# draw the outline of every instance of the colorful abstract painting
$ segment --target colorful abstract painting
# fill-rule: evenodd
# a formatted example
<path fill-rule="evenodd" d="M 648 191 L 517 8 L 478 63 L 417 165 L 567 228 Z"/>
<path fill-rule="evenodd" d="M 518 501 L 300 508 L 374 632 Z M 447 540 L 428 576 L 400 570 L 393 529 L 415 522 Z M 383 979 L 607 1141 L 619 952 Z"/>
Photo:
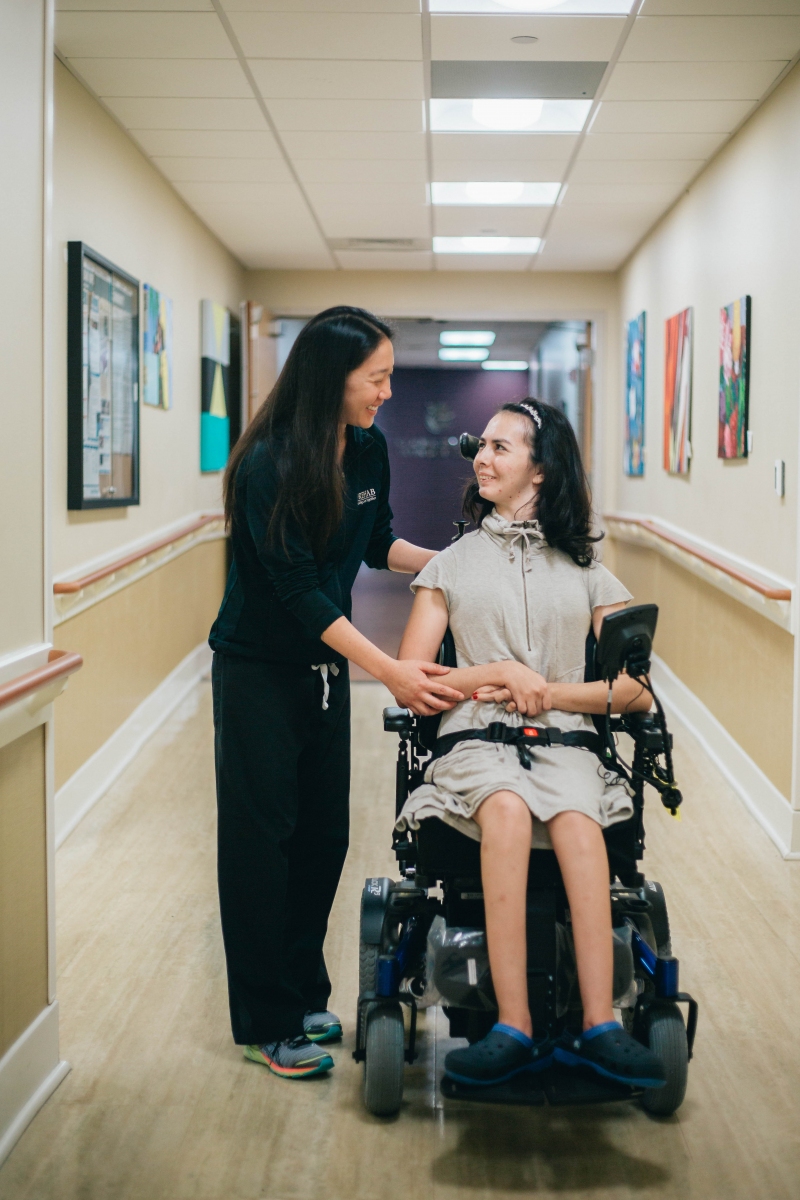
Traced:
<path fill-rule="evenodd" d="M 693 310 L 688 308 L 665 321 L 664 446 L 664 468 L 672 474 L 688 474 L 691 451 L 690 437 L 691 427 Z"/>
<path fill-rule="evenodd" d="M 645 363 L 645 313 L 641 312 L 639 316 L 629 322 L 627 329 L 627 357 L 626 380 L 624 473 L 629 476 L 644 476 L 644 403 Z"/>
<path fill-rule="evenodd" d="M 201 366 L 201 429 L 200 470 L 206 472 L 223 470 L 227 462 L 230 436 L 229 405 L 230 324 L 228 309 L 207 299 L 201 302 L 202 331 Z"/>
<path fill-rule="evenodd" d="M 748 452 L 747 437 L 748 420 L 751 313 L 751 298 L 746 295 L 720 310 L 720 366 L 719 391 L 718 458 L 735 459 L 747 457 Z"/>
<path fill-rule="evenodd" d="M 160 293 L 150 285 L 144 283 L 143 364 L 143 403 L 169 411 L 172 405 L 172 301 Z"/>

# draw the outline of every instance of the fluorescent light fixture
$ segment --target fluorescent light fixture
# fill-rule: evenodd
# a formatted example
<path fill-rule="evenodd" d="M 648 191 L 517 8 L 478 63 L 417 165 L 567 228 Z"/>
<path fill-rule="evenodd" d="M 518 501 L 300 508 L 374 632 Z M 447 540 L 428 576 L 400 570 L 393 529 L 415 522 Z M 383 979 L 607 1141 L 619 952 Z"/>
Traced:
<path fill-rule="evenodd" d="M 436 236 L 433 239 L 433 252 L 441 254 L 522 254 L 529 255 L 537 253 L 541 242 L 540 237 L 500 237 L 484 236 L 476 237 L 466 236 L 462 237 Z"/>
<path fill-rule="evenodd" d="M 432 201 L 434 205 L 481 205 L 552 206 L 555 202 L 561 186 L 559 182 L 541 182 L 533 183 L 511 182 L 490 182 L 436 182 L 432 184 Z"/>
<path fill-rule="evenodd" d="M 560 15 L 628 15 L 631 7 L 631 0 L 430 0 L 430 13 L 482 14 L 495 13 L 556 13 Z"/>
<path fill-rule="evenodd" d="M 452 99 L 432 98 L 430 102 L 430 127 L 433 132 L 486 132 L 561 133 L 580 132 L 592 104 L 591 100 L 566 99 L 496 98 Z"/>
<path fill-rule="evenodd" d="M 496 338 L 496 334 L 492 331 L 445 331 L 440 333 L 439 341 L 442 346 L 479 346 L 488 347 L 492 346 Z"/>
<path fill-rule="evenodd" d="M 447 347 L 439 349 L 438 356 L 441 361 L 456 362 L 482 362 L 489 356 L 489 349 L 482 347 Z"/>
<path fill-rule="evenodd" d="M 488 360 L 481 363 L 482 369 L 494 371 L 526 371 L 530 368 L 527 360 Z"/>

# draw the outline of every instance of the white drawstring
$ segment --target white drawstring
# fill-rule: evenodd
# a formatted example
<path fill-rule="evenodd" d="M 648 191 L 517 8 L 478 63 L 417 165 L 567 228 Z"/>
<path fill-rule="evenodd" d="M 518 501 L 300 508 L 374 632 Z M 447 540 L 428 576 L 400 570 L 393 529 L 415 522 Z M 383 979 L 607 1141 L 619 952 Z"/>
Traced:
<path fill-rule="evenodd" d="M 540 529 L 522 526 L 514 530 L 508 540 L 509 552 L 509 561 L 514 563 L 516 544 L 520 543 L 523 561 L 523 570 L 527 572 L 531 570 L 530 556 L 531 542 L 540 542 L 544 539 Z"/>
<path fill-rule="evenodd" d="M 329 669 L 335 677 L 339 675 L 339 666 L 335 663 L 328 664 L 324 663 L 321 664 L 312 664 L 311 670 L 320 670 L 323 683 L 323 689 L 322 708 L 326 711 L 329 707 L 328 701 L 330 690 L 328 675 Z"/>

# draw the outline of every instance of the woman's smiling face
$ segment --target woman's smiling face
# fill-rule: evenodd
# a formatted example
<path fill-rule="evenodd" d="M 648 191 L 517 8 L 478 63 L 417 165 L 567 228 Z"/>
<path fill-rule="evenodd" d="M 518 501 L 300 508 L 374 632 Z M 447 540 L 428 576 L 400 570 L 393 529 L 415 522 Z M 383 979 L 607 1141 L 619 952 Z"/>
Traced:
<path fill-rule="evenodd" d="M 481 437 L 479 450 L 473 463 L 481 497 L 493 503 L 497 512 L 508 520 L 529 519 L 532 515 L 536 494 L 544 477 L 539 467 L 532 462 L 530 442 L 531 422 L 523 415 L 502 410 L 492 418 Z"/>
<path fill-rule="evenodd" d="M 384 338 L 370 356 L 357 368 L 347 376 L 343 407 L 343 422 L 347 424 L 366 429 L 370 428 L 380 407 L 391 395 L 390 379 L 394 364 L 394 359 L 392 343 L 388 338 Z"/>

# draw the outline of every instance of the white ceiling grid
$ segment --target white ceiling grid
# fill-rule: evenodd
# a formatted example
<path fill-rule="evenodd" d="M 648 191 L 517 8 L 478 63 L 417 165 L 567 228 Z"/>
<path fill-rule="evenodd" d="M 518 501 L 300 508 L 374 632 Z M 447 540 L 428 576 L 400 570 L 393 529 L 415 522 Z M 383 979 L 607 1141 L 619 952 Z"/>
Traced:
<path fill-rule="evenodd" d="M 509 11 L 502 0 L 434 1 L 392 0 L 57 0 L 56 41 L 59 55 L 122 125 L 200 218 L 250 268 L 614 270 L 792 64 L 800 48 L 800 0 L 631 0 L 631 11 L 599 16 L 600 0 L 565 0 L 550 13 Z M 431 133 L 427 115 L 431 61 L 505 71 L 504 63 L 583 64 L 608 64 L 582 133 Z M 555 207 L 468 205 L 430 207 L 430 183 L 435 182 L 561 182 L 560 203 Z M 542 237 L 539 255 L 432 254 L 431 236 Z"/>

